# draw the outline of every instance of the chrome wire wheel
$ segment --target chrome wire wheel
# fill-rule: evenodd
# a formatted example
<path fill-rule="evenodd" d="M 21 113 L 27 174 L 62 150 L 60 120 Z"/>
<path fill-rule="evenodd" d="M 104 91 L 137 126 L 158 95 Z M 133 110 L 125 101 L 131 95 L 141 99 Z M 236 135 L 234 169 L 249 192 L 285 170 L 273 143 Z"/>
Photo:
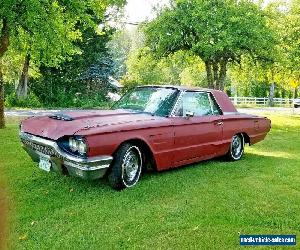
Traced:
<path fill-rule="evenodd" d="M 238 134 L 233 136 L 231 144 L 230 152 L 233 160 L 238 160 L 242 157 L 244 150 L 244 139 L 242 135 Z"/>
<path fill-rule="evenodd" d="M 142 165 L 142 156 L 140 151 L 138 147 L 136 146 L 131 146 L 126 152 L 123 158 L 122 169 L 122 179 L 125 186 L 128 187 L 135 185 L 137 181 L 138 181 L 141 173 Z"/>

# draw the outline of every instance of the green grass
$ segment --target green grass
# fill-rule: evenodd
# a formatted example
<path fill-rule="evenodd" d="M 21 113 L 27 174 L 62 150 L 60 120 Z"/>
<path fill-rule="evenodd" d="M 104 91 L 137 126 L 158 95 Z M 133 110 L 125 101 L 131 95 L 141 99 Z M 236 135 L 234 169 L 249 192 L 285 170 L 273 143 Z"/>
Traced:
<path fill-rule="evenodd" d="M 147 173 L 136 187 L 120 192 L 113 191 L 104 180 L 89 182 L 74 178 L 60 176 L 54 173 L 48 174 L 40 171 L 21 148 L 18 138 L 18 127 L 15 121 L 8 123 L 7 128 L 0 131 L 0 163 L 1 179 L 7 186 L 7 196 L 10 204 L 9 249 L 186 249 L 239 249 L 239 234 L 297 234 L 299 248 L 300 232 L 300 116 L 290 116 L 270 115 L 273 125 L 272 130 L 264 141 L 251 147 L 247 147 L 245 156 L 238 162 L 225 162 L 221 160 L 208 161 L 174 170 L 157 173 Z"/>

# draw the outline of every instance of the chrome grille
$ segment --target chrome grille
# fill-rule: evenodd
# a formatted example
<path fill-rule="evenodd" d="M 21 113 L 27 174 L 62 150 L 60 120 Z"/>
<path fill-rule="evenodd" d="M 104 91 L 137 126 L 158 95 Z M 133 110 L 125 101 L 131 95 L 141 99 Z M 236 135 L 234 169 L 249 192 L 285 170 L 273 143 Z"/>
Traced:
<path fill-rule="evenodd" d="M 43 154 L 51 156 L 57 156 L 56 152 L 55 151 L 52 147 L 39 144 L 36 143 L 25 139 L 23 138 L 21 138 L 22 143 L 27 146 Z"/>

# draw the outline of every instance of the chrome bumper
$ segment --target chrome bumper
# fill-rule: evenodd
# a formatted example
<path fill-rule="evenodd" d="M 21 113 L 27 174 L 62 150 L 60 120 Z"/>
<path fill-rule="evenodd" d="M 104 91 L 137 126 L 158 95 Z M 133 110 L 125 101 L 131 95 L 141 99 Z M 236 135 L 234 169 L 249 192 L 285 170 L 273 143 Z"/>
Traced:
<path fill-rule="evenodd" d="M 68 174 L 85 179 L 91 180 L 96 179 L 103 177 L 108 169 L 113 158 L 110 156 L 90 157 L 85 159 L 76 157 L 68 154 L 59 147 L 55 141 L 49 140 L 29 134 L 20 131 L 20 138 L 24 149 L 35 162 L 39 162 L 41 157 L 47 158 L 51 163 L 51 170 L 64 174 L 67 171 Z"/>

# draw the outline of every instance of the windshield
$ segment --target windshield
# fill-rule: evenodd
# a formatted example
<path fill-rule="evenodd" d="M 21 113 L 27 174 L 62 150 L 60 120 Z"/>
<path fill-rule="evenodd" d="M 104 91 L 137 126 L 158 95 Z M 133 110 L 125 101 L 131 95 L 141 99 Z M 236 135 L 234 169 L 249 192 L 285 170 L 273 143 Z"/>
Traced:
<path fill-rule="evenodd" d="M 174 104 L 177 96 L 178 90 L 172 88 L 150 87 L 139 87 L 125 94 L 113 107 L 115 109 L 122 109 L 134 111 L 139 112 L 152 113 L 150 114 L 161 116 L 165 116 L 169 115 Z"/>

